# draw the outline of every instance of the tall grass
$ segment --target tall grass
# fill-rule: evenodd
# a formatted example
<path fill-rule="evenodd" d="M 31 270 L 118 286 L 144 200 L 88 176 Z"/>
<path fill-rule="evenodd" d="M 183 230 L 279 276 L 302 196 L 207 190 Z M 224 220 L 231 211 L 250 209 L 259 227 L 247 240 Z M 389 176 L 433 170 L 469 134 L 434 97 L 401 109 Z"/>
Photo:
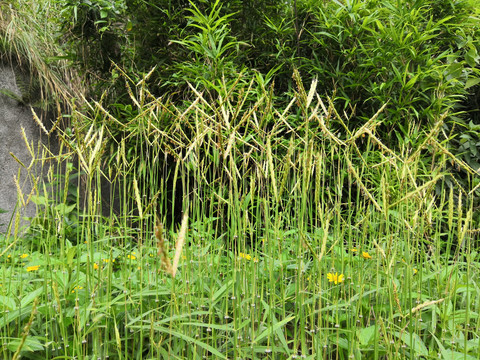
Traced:
<path fill-rule="evenodd" d="M 297 89 L 287 108 L 277 109 L 272 92 L 244 79 L 218 88 L 216 101 L 206 100 L 200 92 L 192 102 L 181 108 L 164 99 L 151 96 L 143 82 L 125 81 L 136 108 L 121 108 L 126 117 L 115 116 L 98 102 L 88 112 L 72 114 L 73 132 L 62 134 L 63 146 L 48 183 L 36 183 L 36 193 L 22 200 L 36 202 L 39 212 L 25 236 L 3 237 L 0 255 L 1 358 L 152 359 L 290 359 L 299 358 L 322 359 L 372 358 L 480 359 L 478 259 L 471 193 L 443 189 L 446 162 L 453 162 L 476 175 L 468 166 L 457 160 L 436 140 L 444 117 L 440 117 L 430 131 L 394 153 L 376 134 L 377 115 L 354 133 L 334 131 L 347 120 L 334 110 L 334 99 L 321 99 L 314 82 L 306 90 L 296 72 Z M 179 260 L 177 272 L 169 270 L 176 255 Z M 50 154 L 37 154 L 34 161 L 43 162 Z"/>
<path fill-rule="evenodd" d="M 65 52 L 57 41 L 58 29 L 53 19 L 58 12 L 55 2 L 45 0 L 30 2 L 12 0 L 1 2 L 0 7 L 0 61 L 14 65 L 17 77 L 17 84 L 22 92 L 22 98 L 8 91 L 2 89 L 2 93 L 15 98 L 25 105 L 52 112 L 57 111 L 58 118 L 53 121 L 53 126 L 48 126 L 48 131 L 40 122 L 40 127 L 47 133 L 52 134 L 61 120 L 61 112 L 75 103 L 80 103 L 82 99 L 76 97 L 85 90 L 78 73 L 67 63 Z M 35 113 L 36 121 L 40 121 Z"/>

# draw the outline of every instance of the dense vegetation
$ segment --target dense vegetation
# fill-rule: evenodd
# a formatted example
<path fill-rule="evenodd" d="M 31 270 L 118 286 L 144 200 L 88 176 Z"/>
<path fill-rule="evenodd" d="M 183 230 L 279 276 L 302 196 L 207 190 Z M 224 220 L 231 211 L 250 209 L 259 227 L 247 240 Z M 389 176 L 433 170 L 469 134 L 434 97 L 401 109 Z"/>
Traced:
<path fill-rule="evenodd" d="M 31 72 L 33 87 L 43 89 L 42 111 L 57 114 L 44 130 L 59 141 L 59 154 L 29 146 L 33 164 L 43 167 L 44 182 L 34 166 L 23 166 L 34 185 L 32 194 L 19 192 L 19 211 L 0 241 L 0 352 L 2 358 L 58 359 L 227 359 L 353 359 L 480 359 L 479 220 L 480 163 L 479 76 L 479 15 L 475 1 L 268 1 L 117 1 L 45 0 L 32 2 L 11 0 L 0 3 L 0 52 L 5 60 Z M 38 211 L 26 229 L 19 228 L 22 205 L 35 202 Z"/>

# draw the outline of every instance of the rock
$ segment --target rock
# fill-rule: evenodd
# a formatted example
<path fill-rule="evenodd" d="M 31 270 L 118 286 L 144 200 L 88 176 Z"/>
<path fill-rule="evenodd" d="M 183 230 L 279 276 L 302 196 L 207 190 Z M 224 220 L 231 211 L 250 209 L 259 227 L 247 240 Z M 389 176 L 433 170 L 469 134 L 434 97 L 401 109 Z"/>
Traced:
<path fill-rule="evenodd" d="M 31 168 L 29 177 L 27 169 L 32 161 L 32 157 L 26 144 L 25 137 L 36 153 L 39 143 L 48 144 L 49 140 L 55 141 L 47 136 L 33 118 L 30 102 L 24 102 L 25 97 L 17 80 L 25 76 L 16 66 L 0 62 L 0 206 L 5 212 L 0 214 L 0 233 L 7 231 L 9 222 L 12 221 L 12 234 L 14 227 L 14 213 L 16 208 L 22 217 L 32 217 L 36 212 L 35 204 L 27 199 L 32 190 L 32 183 L 31 175 L 40 175 L 37 163 L 37 169 Z M 18 187 L 23 195 L 23 201 L 19 196 Z M 25 225 L 26 221 L 22 219 L 21 226 Z M 48 165 L 42 170 L 45 172 Z"/>

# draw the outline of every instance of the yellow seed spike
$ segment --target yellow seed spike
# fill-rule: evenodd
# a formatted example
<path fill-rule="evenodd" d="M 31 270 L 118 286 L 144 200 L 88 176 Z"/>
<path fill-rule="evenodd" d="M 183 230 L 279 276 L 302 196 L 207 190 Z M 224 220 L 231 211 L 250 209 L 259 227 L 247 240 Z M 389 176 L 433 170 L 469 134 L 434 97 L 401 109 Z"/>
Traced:
<path fill-rule="evenodd" d="M 177 270 L 180 257 L 185 240 L 188 226 L 188 211 L 186 211 L 183 217 L 180 230 L 177 241 L 176 245 L 176 249 L 173 263 L 172 276 L 174 278 Z"/>
<path fill-rule="evenodd" d="M 24 198 L 24 195 L 22 191 L 18 180 L 16 176 L 14 176 L 14 179 L 15 185 L 17 189 L 18 198 L 20 201 L 23 207 L 25 207 L 26 206 Z"/>
<path fill-rule="evenodd" d="M 23 162 L 16 157 L 11 151 L 10 154 L 23 168 L 27 169 L 27 168 L 23 163 Z"/>
<path fill-rule="evenodd" d="M 133 184 L 134 192 L 136 203 L 137 201 L 137 206 L 139 213 L 140 219 L 143 219 L 143 212 L 141 198 L 140 194 L 136 177 L 134 175 Z"/>
<path fill-rule="evenodd" d="M 35 111 L 34 111 L 33 107 L 30 107 L 33 117 L 33 118 L 35 121 L 46 135 L 49 135 L 49 133 L 43 124 L 43 123 L 39 118 Z"/>
<path fill-rule="evenodd" d="M 163 225 L 159 222 L 157 220 L 157 224 L 155 227 L 155 235 L 157 239 L 157 241 L 158 253 L 157 253 L 161 260 L 161 268 L 163 268 L 167 273 L 171 274 L 173 273 L 171 265 L 165 245 L 163 235 Z"/>
<path fill-rule="evenodd" d="M 441 299 L 429 301 L 427 301 L 411 309 L 410 315 L 411 314 L 413 314 L 418 311 L 429 306 L 440 303 L 444 301 L 444 298 L 441 298 Z"/>

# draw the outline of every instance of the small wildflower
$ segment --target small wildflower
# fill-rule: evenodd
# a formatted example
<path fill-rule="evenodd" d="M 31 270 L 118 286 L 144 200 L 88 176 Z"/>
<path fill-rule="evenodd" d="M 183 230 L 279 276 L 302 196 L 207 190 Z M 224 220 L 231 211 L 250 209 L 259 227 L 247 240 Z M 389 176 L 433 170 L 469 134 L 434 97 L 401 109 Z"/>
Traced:
<path fill-rule="evenodd" d="M 258 258 L 254 257 L 253 259 L 251 255 L 243 253 L 239 253 L 239 257 L 243 258 L 247 260 L 254 260 L 252 261 L 256 263 L 258 262 Z"/>
<path fill-rule="evenodd" d="M 247 260 L 251 260 L 252 259 L 251 255 L 243 253 L 239 253 L 239 257 L 243 258 Z"/>
<path fill-rule="evenodd" d="M 327 277 L 329 281 L 330 282 L 334 282 L 335 285 L 344 281 L 344 275 L 342 274 L 339 275 L 337 271 L 335 274 L 331 273 L 329 273 L 328 272 Z"/>
<path fill-rule="evenodd" d="M 25 253 L 21 255 L 20 258 L 24 259 L 28 257 L 29 255 Z"/>
<path fill-rule="evenodd" d="M 107 263 L 111 262 L 111 259 L 102 259 L 103 262 Z M 114 258 L 112 262 L 115 262 L 115 260 Z"/>
<path fill-rule="evenodd" d="M 353 252 L 358 252 L 358 249 L 355 247 L 350 250 Z"/>
<path fill-rule="evenodd" d="M 413 273 L 414 275 L 418 273 L 418 270 L 415 268 L 413 268 Z"/>
<path fill-rule="evenodd" d="M 93 266 L 94 270 L 97 270 L 99 267 L 97 263 L 94 263 Z"/>
<path fill-rule="evenodd" d="M 34 266 L 30 266 L 26 268 L 27 272 L 30 272 L 39 270 L 40 265 L 36 265 Z"/>
<path fill-rule="evenodd" d="M 368 252 L 362 252 L 362 257 L 365 259 L 370 259 L 372 258 L 371 255 L 368 254 Z"/>
<path fill-rule="evenodd" d="M 81 286 L 75 286 L 73 290 L 72 289 L 72 293 L 75 293 L 75 291 L 83 289 L 83 287 Z"/>
<path fill-rule="evenodd" d="M 134 255 L 127 255 L 127 258 L 133 260 L 137 259 L 136 258 L 136 256 Z M 134 252 L 133 254 L 135 254 Z"/>

